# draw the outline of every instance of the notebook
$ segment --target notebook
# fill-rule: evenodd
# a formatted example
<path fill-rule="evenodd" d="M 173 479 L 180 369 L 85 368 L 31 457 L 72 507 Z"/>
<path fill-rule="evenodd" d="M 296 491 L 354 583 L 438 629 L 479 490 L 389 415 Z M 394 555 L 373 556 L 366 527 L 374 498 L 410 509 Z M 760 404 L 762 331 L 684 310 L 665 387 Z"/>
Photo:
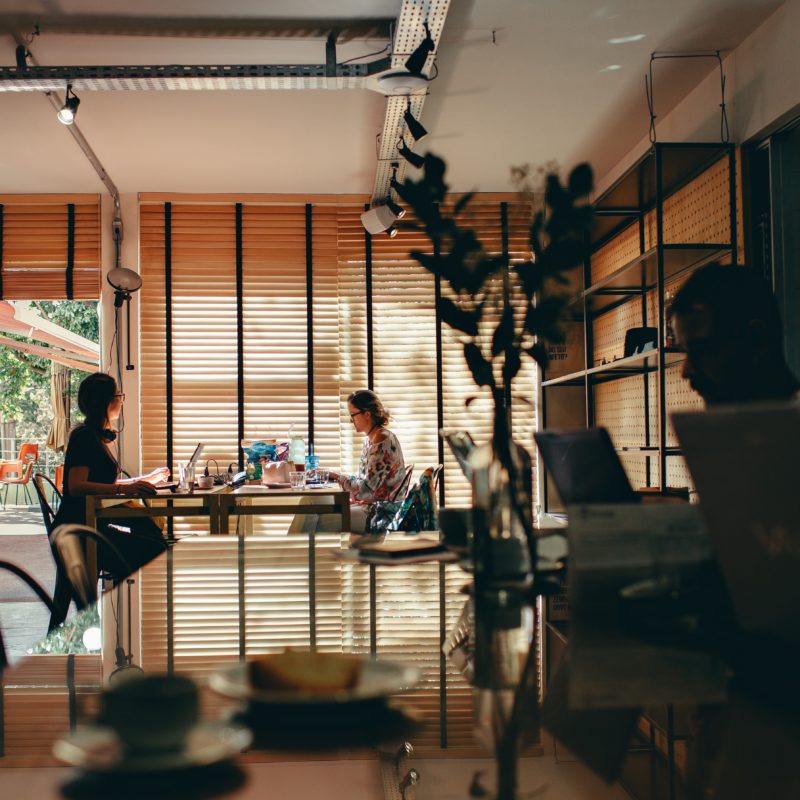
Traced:
<path fill-rule="evenodd" d="M 793 404 L 759 405 L 744 407 L 726 407 L 703 413 L 676 413 L 672 419 L 685 458 L 699 493 L 701 512 L 710 536 L 740 625 L 747 631 L 769 633 L 800 644 L 800 479 L 797 474 L 800 457 L 800 406 Z"/>
<path fill-rule="evenodd" d="M 597 427 L 577 430 L 536 432 L 534 437 L 545 465 L 565 505 L 592 504 L 613 504 L 638 503 L 641 498 L 632 488 L 606 429 Z"/>

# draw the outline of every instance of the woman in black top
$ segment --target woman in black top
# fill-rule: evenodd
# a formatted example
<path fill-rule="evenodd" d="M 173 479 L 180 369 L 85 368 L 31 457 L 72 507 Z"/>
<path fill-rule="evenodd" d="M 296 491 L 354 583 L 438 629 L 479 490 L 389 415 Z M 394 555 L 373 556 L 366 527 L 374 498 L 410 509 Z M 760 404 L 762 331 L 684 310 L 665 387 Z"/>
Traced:
<path fill-rule="evenodd" d="M 75 427 L 71 433 L 65 454 L 62 501 L 54 520 L 54 527 L 66 523 L 85 524 L 85 496 L 89 494 L 119 494 L 130 495 L 155 494 L 154 485 L 170 477 L 168 468 L 162 467 L 142 477 L 125 479 L 120 478 L 120 466 L 108 445 L 117 437 L 110 425 L 119 417 L 124 397 L 119 391 L 115 379 L 103 373 L 94 373 L 83 380 L 78 390 L 78 405 L 85 418 L 84 423 Z M 165 545 L 161 531 L 152 520 L 145 518 L 128 518 L 119 520 L 105 519 L 98 521 L 101 531 L 111 539 L 134 571 L 164 551 Z M 118 579 L 124 576 L 125 571 L 101 550 L 98 554 L 98 565 L 108 570 Z"/>

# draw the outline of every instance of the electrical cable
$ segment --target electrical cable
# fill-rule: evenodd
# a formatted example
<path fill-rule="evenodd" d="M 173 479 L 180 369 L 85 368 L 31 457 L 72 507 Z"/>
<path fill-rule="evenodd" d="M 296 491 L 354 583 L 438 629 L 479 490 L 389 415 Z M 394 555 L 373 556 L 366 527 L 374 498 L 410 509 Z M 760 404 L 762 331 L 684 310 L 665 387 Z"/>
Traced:
<path fill-rule="evenodd" d="M 382 50 L 354 57 L 344 61 L 340 62 L 339 61 L 339 65 L 347 64 L 364 58 L 368 58 L 376 55 L 380 55 L 388 50 L 392 46 L 390 41 Z"/>

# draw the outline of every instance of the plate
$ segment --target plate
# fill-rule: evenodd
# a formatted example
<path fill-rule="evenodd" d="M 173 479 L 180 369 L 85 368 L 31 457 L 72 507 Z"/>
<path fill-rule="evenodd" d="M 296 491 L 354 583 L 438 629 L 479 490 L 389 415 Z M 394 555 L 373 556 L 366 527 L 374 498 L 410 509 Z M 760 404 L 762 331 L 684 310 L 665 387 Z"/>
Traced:
<path fill-rule="evenodd" d="M 270 482 L 268 483 L 262 483 L 261 485 L 267 488 L 274 489 L 286 489 L 291 488 L 291 484 L 287 482 Z"/>
<path fill-rule="evenodd" d="M 183 750 L 146 753 L 130 753 L 126 752 L 115 731 L 107 726 L 91 725 L 81 728 L 59 740 L 53 745 L 53 753 L 60 761 L 90 772 L 119 772 L 134 773 L 163 772 L 211 765 L 233 757 L 252 743 L 252 732 L 240 723 L 221 721 L 201 722 L 189 732 Z"/>
<path fill-rule="evenodd" d="M 417 668 L 397 662 L 372 660 L 365 657 L 362 661 L 358 684 L 354 687 L 329 693 L 302 691 L 257 689 L 250 685 L 247 663 L 240 663 L 212 674 L 210 681 L 211 688 L 221 694 L 238 699 L 245 699 L 257 703 L 315 705 L 350 703 L 376 699 L 407 689 L 416 684 L 420 677 L 420 672 Z"/>

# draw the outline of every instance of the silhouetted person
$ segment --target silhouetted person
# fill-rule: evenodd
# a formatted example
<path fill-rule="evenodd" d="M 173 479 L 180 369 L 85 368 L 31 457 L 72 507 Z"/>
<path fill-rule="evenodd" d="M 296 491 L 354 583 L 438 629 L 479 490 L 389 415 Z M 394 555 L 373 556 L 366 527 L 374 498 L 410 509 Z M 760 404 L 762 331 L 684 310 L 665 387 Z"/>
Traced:
<path fill-rule="evenodd" d="M 681 373 L 708 406 L 766 401 L 790 400 L 800 390 L 800 384 L 787 366 L 783 351 L 782 328 L 777 304 L 768 284 L 750 268 L 710 263 L 695 272 L 676 295 L 668 312 L 678 346 L 687 353 Z M 685 780 L 685 793 L 688 800 L 698 800 L 709 796 L 727 725 L 727 708 L 723 706 L 700 704 L 691 716 Z M 721 573 L 715 567 L 706 576 L 706 594 L 707 614 L 729 659 L 733 657 L 738 679 L 747 683 L 753 667 L 748 659 L 736 658 L 736 651 L 749 650 L 739 632 Z"/>
<path fill-rule="evenodd" d="M 750 268 L 739 266 L 724 266 L 715 262 L 698 269 L 677 293 L 668 311 L 676 338 L 676 344 L 687 352 L 682 374 L 708 405 L 789 399 L 800 389 L 800 384 L 787 366 L 783 353 L 782 330 L 777 304 L 768 285 Z"/>

